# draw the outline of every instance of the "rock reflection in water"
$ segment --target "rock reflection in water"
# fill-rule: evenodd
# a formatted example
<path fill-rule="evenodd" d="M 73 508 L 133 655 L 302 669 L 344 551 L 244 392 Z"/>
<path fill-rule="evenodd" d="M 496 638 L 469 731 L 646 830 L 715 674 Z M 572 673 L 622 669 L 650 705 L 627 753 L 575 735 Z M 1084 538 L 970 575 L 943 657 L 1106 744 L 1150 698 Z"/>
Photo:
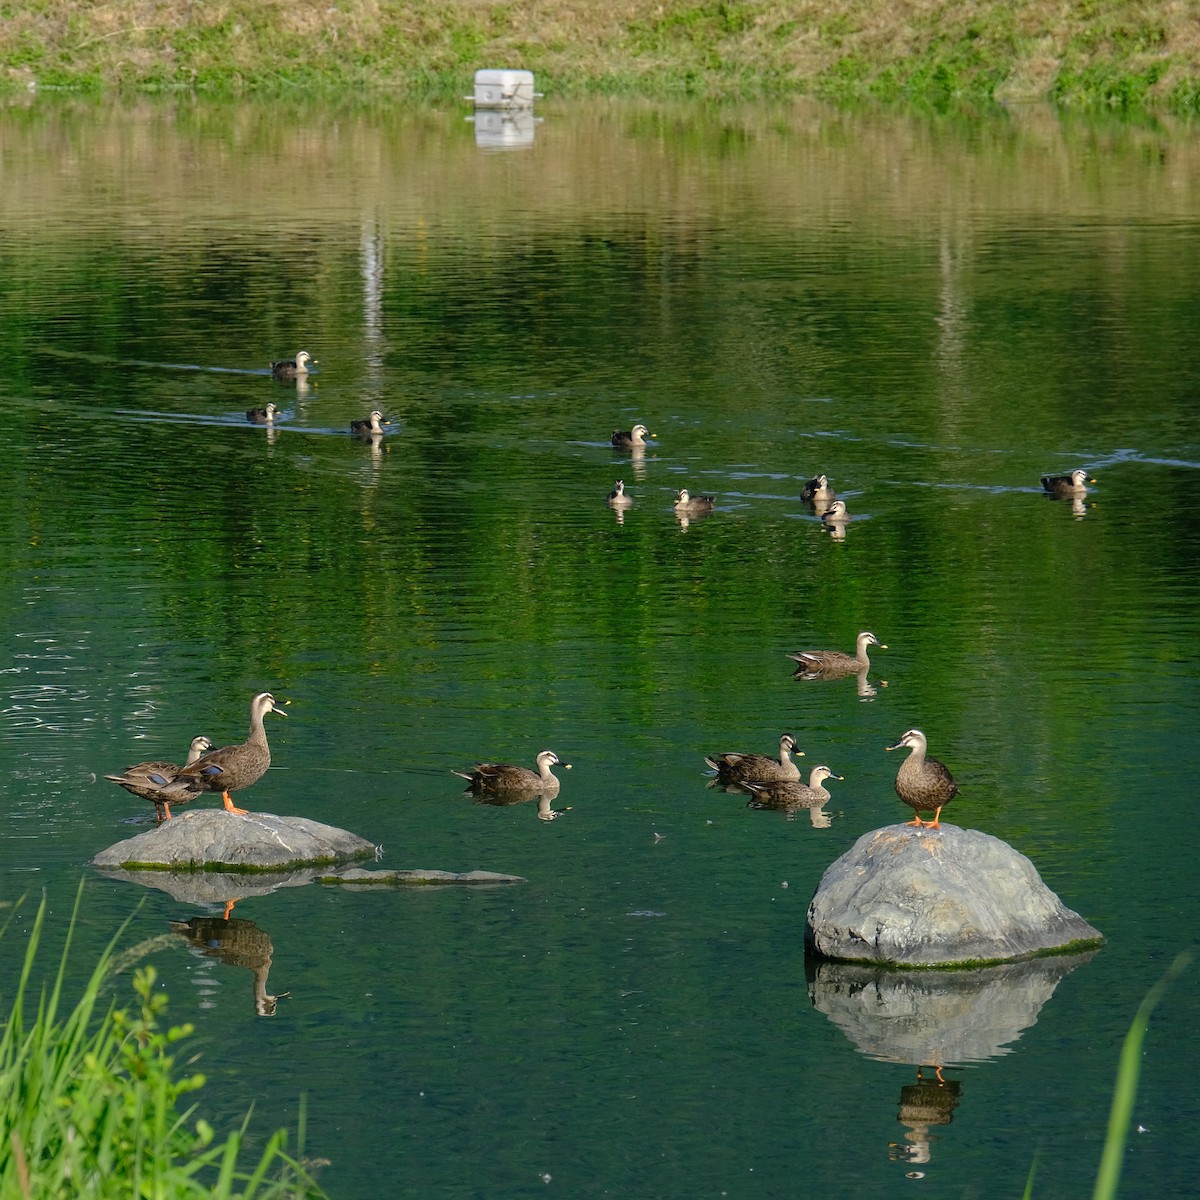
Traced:
<path fill-rule="evenodd" d="M 197 953 L 229 965 L 249 969 L 253 978 L 253 998 L 255 1011 L 258 1016 L 272 1016 L 276 1013 L 278 999 L 289 996 L 289 991 L 271 995 L 266 989 L 273 954 L 273 944 L 269 936 L 252 921 L 238 918 L 195 917 L 185 922 L 170 922 L 170 930 L 184 938 Z"/>
<path fill-rule="evenodd" d="M 864 1055 L 878 1060 L 921 1066 L 986 1061 L 1010 1052 L 1008 1046 L 1033 1024 L 1063 977 L 1093 956 L 1095 951 L 1078 955 L 1046 957 L 970 970 L 938 970 L 906 971 L 827 961 L 810 962 L 810 999 L 814 1008 L 828 1017 Z"/>
<path fill-rule="evenodd" d="M 1041 1009 L 1067 974 L 1093 957 L 1095 951 L 1076 955 L 1041 958 L 966 971 L 900 971 L 810 958 L 806 963 L 812 1006 L 840 1028 L 857 1050 L 871 1059 L 917 1066 L 917 1081 L 901 1088 L 898 1119 L 910 1128 L 902 1143 L 889 1143 L 891 1158 L 914 1164 L 930 1161 L 931 1126 L 949 1124 L 961 1098 L 962 1082 L 945 1080 L 942 1070 L 951 1065 L 986 1061 L 1011 1052 L 1011 1044 L 1036 1022 Z"/>

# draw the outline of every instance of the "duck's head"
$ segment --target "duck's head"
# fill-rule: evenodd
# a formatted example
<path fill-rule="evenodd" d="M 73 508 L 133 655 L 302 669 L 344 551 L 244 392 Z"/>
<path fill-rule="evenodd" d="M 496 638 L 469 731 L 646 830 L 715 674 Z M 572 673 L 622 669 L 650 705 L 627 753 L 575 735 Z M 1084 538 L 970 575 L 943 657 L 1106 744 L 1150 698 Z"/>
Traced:
<path fill-rule="evenodd" d="M 297 369 L 301 370 L 305 369 L 309 363 L 316 365 L 317 361 L 305 350 L 299 350 L 295 360 Z"/>
<path fill-rule="evenodd" d="M 819 783 L 827 779 L 841 780 L 845 778 L 836 774 L 826 765 L 822 764 L 813 768 L 811 775 L 811 779 Z"/>
<path fill-rule="evenodd" d="M 264 692 L 256 695 L 252 702 L 252 713 L 260 718 L 269 712 L 287 717 L 287 713 L 280 707 L 271 693 Z"/>
<path fill-rule="evenodd" d="M 860 646 L 874 645 L 881 649 L 888 649 L 887 645 L 880 642 L 872 632 L 864 631 L 858 635 Z"/>
<path fill-rule="evenodd" d="M 924 748 L 927 743 L 925 735 L 918 729 L 910 729 L 904 733 L 898 741 L 892 745 L 885 747 L 889 751 L 907 747 L 913 749 Z"/>

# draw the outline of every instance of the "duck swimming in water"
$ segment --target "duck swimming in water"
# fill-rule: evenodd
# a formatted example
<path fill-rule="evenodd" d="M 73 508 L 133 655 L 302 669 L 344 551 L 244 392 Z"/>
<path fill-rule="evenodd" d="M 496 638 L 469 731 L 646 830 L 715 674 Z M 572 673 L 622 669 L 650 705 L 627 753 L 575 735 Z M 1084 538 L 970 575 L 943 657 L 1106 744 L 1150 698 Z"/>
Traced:
<path fill-rule="evenodd" d="M 557 792 L 561 782 L 552 772 L 551 768 L 562 761 L 552 750 L 543 750 L 536 757 L 537 772 L 522 766 L 507 764 L 477 763 L 471 772 L 452 770 L 453 774 L 467 780 L 469 785 L 465 791 L 477 794 L 485 793 L 526 792 Z M 564 769 L 570 769 L 570 764 L 562 763 Z"/>
<path fill-rule="evenodd" d="M 271 362 L 270 366 L 272 374 L 275 378 L 289 380 L 308 375 L 309 363 L 316 365 L 317 361 L 305 350 L 300 350 L 294 360 L 279 360 Z"/>

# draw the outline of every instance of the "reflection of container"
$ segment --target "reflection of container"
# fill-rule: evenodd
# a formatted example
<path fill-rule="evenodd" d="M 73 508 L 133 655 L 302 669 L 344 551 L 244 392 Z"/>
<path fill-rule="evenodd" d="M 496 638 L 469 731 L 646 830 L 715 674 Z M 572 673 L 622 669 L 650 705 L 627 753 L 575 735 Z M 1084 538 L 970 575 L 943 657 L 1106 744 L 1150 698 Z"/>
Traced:
<path fill-rule="evenodd" d="M 482 69 L 476 71 L 474 78 L 474 94 L 472 98 L 476 108 L 494 109 L 529 108 L 533 106 L 535 96 L 533 72 L 526 70 L 500 69 Z"/>
<path fill-rule="evenodd" d="M 473 119 L 475 127 L 475 142 L 477 147 L 500 150 L 527 148 L 533 147 L 535 132 L 535 118 L 531 110 L 524 109 L 509 112 L 487 111 L 477 112 Z"/>

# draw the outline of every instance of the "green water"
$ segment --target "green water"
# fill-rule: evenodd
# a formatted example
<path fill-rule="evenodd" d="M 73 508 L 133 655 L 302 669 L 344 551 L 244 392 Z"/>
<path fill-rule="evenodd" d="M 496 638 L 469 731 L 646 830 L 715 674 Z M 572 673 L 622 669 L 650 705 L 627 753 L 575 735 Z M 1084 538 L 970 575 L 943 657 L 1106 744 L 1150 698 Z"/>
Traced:
<path fill-rule="evenodd" d="M 1121 1036 L 1146 989 L 1193 936 L 1198 913 L 1190 839 L 1197 769 L 1200 519 L 1200 228 L 1193 202 L 1200 143 L 1188 130 L 1063 123 L 1039 111 L 963 124 L 785 109 L 545 108 L 530 147 L 500 154 L 458 112 L 150 105 L 110 108 L 40 98 L 0 114 L 0 315 L 4 336 L 0 727 L 8 834 L 0 845 L 0 900 L 47 893 L 60 918 L 85 880 L 77 974 L 131 912 L 127 944 L 148 943 L 176 1020 L 196 1023 L 206 1111 L 231 1125 L 253 1101 L 256 1137 L 308 1110 L 307 1148 L 333 1196 L 479 1196 L 1018 1196 L 1036 1157 L 1038 1196 L 1090 1196 Z M 904 818 L 885 746 L 918 725 L 962 787 L 945 819 L 1010 841 L 1107 940 L 1098 955 L 1051 974 L 1025 1020 L 998 1026 L 992 1050 L 947 1067 L 954 1098 L 918 1162 L 896 1156 L 917 1071 L 877 1018 L 865 1045 L 831 1015 L 829 983 L 803 961 L 804 914 L 821 872 L 861 834 Z M 147 826 L 151 808 L 96 778 L 140 759 L 181 757 L 193 735 L 240 741 L 252 693 L 289 698 L 288 720 L 267 719 L 275 767 L 241 802 L 345 826 L 382 846 L 382 866 L 515 872 L 519 888 L 358 893 L 304 886 L 245 896 L 235 912 L 271 938 L 268 991 L 289 993 L 271 1019 L 255 1015 L 253 971 L 194 951 L 168 925 L 222 910 L 102 877 L 87 865 L 96 851 Z M 1195 989 L 1187 975 L 1154 1015 L 1122 1195 L 1186 1195 L 1200 1141 Z M 783 730 L 838 773 L 826 829 L 705 788 L 705 753 L 774 749 Z M 450 772 L 481 758 L 526 763 L 547 746 L 571 763 L 549 823 L 528 806 L 477 805 Z M 880 637 L 871 685 L 793 680 L 788 650 L 851 647 L 860 628 Z M 854 516 L 840 541 L 799 500 L 803 480 L 825 471 Z M 1099 481 L 1082 506 L 1045 498 L 1038 476 L 1082 465 Z M 308 387 L 276 383 L 264 368 L 304 347 L 320 361 Z M 658 435 L 643 458 L 612 450 L 608 435 L 642 420 Z M 716 512 L 682 526 L 671 505 L 679 487 L 716 496 Z M 347 425 L 378 407 L 394 421 L 381 441 L 352 440 Z M 271 401 L 284 410 L 275 430 L 249 425 L 243 412 Z M 7 971 L 32 913 L 27 903 L 0 947 Z M 603 500 L 620 477 L 635 501 L 620 521 Z"/>

